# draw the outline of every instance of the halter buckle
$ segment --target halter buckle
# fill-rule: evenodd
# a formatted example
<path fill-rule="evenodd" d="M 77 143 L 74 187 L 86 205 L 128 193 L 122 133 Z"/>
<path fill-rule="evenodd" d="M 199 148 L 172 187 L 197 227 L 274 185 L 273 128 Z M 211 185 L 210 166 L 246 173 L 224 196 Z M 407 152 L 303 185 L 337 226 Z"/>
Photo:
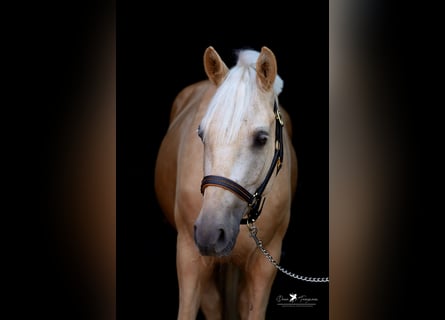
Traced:
<path fill-rule="evenodd" d="M 255 207 L 257 203 L 260 198 L 258 194 L 258 192 L 256 192 L 253 194 L 252 201 L 252 202 L 248 204 L 251 209 Z"/>
<path fill-rule="evenodd" d="M 276 118 L 279 122 L 282 127 L 284 124 L 284 123 L 282 119 L 280 111 L 277 109 L 276 112 Z"/>

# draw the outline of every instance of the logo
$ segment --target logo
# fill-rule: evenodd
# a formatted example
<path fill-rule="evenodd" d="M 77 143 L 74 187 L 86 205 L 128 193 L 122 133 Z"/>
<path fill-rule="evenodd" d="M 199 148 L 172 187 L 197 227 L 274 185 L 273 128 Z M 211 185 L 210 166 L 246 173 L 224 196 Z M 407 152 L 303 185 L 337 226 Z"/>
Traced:
<path fill-rule="evenodd" d="M 318 300 L 318 298 L 310 297 L 292 292 L 287 295 L 288 296 L 282 295 L 278 295 L 276 298 L 277 305 L 284 307 L 313 307 L 317 304 Z"/>

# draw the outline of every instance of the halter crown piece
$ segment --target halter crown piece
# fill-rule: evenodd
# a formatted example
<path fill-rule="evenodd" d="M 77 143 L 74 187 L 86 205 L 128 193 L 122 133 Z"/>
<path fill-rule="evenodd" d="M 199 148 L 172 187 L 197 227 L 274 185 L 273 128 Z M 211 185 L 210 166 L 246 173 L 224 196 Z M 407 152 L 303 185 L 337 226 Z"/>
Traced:
<path fill-rule="evenodd" d="M 211 186 L 220 187 L 230 191 L 248 203 L 247 217 L 243 217 L 240 222 L 240 224 L 249 224 L 254 222 L 260 215 L 266 198 L 262 195 L 272 175 L 276 166 L 276 175 L 280 171 L 283 160 L 283 139 L 282 134 L 283 122 L 278 107 L 277 99 L 275 99 L 274 106 L 274 111 L 276 120 L 275 139 L 275 150 L 272 162 L 264 180 L 256 190 L 254 194 L 251 193 L 233 180 L 220 176 L 212 175 L 208 175 L 203 178 L 201 184 L 201 192 L 203 195 L 206 187 Z"/>

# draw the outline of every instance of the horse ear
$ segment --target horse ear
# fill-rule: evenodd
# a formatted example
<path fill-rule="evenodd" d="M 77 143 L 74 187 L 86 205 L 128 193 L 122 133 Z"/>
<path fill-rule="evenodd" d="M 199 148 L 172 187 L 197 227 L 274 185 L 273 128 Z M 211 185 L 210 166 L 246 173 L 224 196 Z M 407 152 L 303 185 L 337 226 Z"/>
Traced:
<path fill-rule="evenodd" d="M 204 57 L 204 65 L 205 71 L 210 81 L 215 85 L 219 85 L 225 77 L 228 71 L 229 70 L 216 51 L 211 45 L 205 50 Z"/>
<path fill-rule="evenodd" d="M 260 85 L 265 91 L 269 91 L 272 88 L 277 75 L 277 65 L 275 56 L 271 50 L 266 47 L 262 47 L 261 51 L 256 63 L 257 79 Z"/>

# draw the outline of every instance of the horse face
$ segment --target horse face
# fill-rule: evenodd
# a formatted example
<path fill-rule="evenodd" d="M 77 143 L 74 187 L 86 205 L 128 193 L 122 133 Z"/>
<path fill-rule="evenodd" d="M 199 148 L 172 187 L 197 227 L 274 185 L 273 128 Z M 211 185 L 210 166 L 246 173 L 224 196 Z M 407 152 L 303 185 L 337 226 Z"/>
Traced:
<path fill-rule="evenodd" d="M 267 108 L 257 105 L 256 110 L 249 118 L 243 118 L 239 126 L 231 127 L 236 129 L 236 134 L 231 136 L 222 128 L 228 128 L 221 122 L 223 118 L 215 117 L 197 130 L 202 139 L 204 146 L 204 175 L 216 175 L 224 177 L 236 182 L 253 194 L 263 180 L 272 161 L 274 149 L 274 141 L 275 119 L 271 107 Z M 218 186 L 211 186 L 206 188 L 204 195 L 202 208 L 194 226 L 194 232 L 195 242 L 202 255 L 224 256 L 230 254 L 235 244 L 240 228 L 240 222 L 248 207 L 246 202 L 234 193 Z"/>
<path fill-rule="evenodd" d="M 211 46 L 204 53 L 204 67 L 209 80 L 214 86 L 215 92 L 207 107 L 207 110 L 197 131 L 204 144 L 204 175 L 215 175 L 227 178 L 240 185 L 253 194 L 264 178 L 272 160 L 274 149 L 273 143 L 274 139 L 273 131 L 275 120 L 273 109 L 274 98 L 281 92 L 282 81 L 277 75 L 277 68 L 274 54 L 264 46 L 260 53 L 249 50 L 240 53 L 237 65 L 229 70 L 216 51 Z M 194 226 L 194 235 L 195 241 L 202 255 L 224 256 L 230 254 L 235 245 L 239 230 L 240 223 L 248 204 L 233 193 L 218 186 L 210 186 L 205 189 L 202 207 Z"/>

